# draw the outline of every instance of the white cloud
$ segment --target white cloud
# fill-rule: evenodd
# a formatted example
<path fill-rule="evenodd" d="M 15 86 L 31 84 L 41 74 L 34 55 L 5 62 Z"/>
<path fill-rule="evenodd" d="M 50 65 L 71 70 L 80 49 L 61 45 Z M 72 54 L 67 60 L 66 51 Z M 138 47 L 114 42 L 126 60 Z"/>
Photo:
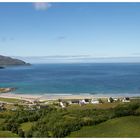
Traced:
<path fill-rule="evenodd" d="M 51 7 L 51 4 L 47 2 L 34 2 L 36 3 L 32 3 L 34 4 L 34 8 L 37 10 L 46 10 Z"/>

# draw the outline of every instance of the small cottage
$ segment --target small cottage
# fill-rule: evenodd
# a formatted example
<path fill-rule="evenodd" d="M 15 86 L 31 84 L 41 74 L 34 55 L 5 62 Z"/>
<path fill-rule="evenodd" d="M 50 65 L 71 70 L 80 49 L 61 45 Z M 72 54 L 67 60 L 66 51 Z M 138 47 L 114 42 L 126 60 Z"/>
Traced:
<path fill-rule="evenodd" d="M 90 102 L 90 100 L 88 99 L 84 99 L 80 101 L 81 103 L 85 104 L 89 104 Z"/>
<path fill-rule="evenodd" d="M 60 102 L 60 106 L 63 108 L 65 108 L 66 107 L 63 102 Z"/>
<path fill-rule="evenodd" d="M 115 100 L 111 97 L 109 97 L 107 101 L 110 103 L 111 103 Z"/>
<path fill-rule="evenodd" d="M 98 99 L 92 99 L 91 102 L 93 104 L 99 104 L 100 103 Z"/>
<path fill-rule="evenodd" d="M 130 102 L 130 98 L 128 97 L 124 97 L 126 98 L 123 98 L 122 102 Z"/>

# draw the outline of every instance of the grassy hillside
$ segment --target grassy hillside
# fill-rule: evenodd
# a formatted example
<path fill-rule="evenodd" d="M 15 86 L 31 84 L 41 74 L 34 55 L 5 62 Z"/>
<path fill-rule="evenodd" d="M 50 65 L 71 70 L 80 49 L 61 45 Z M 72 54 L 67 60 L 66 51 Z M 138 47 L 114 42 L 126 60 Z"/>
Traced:
<path fill-rule="evenodd" d="M 24 131 L 29 131 L 30 130 L 34 123 L 32 122 L 24 122 L 26 123 L 22 123 L 20 128 Z"/>
<path fill-rule="evenodd" d="M 15 138 L 20 137 L 18 135 L 9 131 L 0 131 L 0 138 Z"/>
<path fill-rule="evenodd" d="M 21 101 L 19 99 L 9 98 L 1 98 L 0 96 L 0 101 L 2 101 L 10 103 L 17 103 Z"/>
<path fill-rule="evenodd" d="M 5 119 L 1 118 L 0 119 L 0 131 L 4 123 Z"/>
<path fill-rule="evenodd" d="M 95 126 L 86 126 L 81 129 L 81 130 L 73 132 L 67 137 L 74 137 L 72 138 L 83 137 L 127 137 L 131 138 L 134 137 L 140 137 L 140 131 L 139 133 L 140 127 L 140 116 L 129 116 L 125 117 L 117 118 L 110 120 L 109 120 L 105 122 Z"/>
<path fill-rule="evenodd" d="M 67 107 L 68 110 L 80 110 L 93 109 L 106 109 L 113 108 L 120 104 L 121 104 L 123 103 L 113 102 L 115 103 L 111 103 L 97 104 L 89 104 L 82 106 L 78 106 L 80 105 L 74 104 L 72 105 Z"/>
<path fill-rule="evenodd" d="M 0 112 L 0 122 L 1 126 L 2 126 L 0 130 L 2 131 L 0 137 L 16 137 L 18 133 L 18 137 L 35 138 L 46 138 L 53 137 L 51 138 L 74 137 L 129 137 L 140 137 L 140 132 L 139 134 L 140 126 L 140 102 L 129 102 L 131 103 L 122 104 L 116 105 L 118 104 L 111 104 L 112 106 L 108 104 L 103 104 L 99 106 L 94 107 L 94 105 L 77 106 L 73 106 L 63 109 L 56 107 L 51 106 L 47 106 L 47 108 L 43 108 L 32 110 L 27 109 L 22 107 L 20 107 L 13 111 L 11 110 L 4 110 Z M 9 133 L 7 135 L 3 136 L 5 133 Z"/>

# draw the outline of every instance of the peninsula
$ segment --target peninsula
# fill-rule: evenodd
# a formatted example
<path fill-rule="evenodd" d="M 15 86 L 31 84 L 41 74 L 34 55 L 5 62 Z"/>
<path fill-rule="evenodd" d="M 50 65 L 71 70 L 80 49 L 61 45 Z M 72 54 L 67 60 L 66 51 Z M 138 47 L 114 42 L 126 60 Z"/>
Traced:
<path fill-rule="evenodd" d="M 18 59 L 13 58 L 1 55 L 0 56 L 0 68 L 3 68 L 9 66 L 13 66 L 26 65 L 30 65 L 30 64 Z"/>

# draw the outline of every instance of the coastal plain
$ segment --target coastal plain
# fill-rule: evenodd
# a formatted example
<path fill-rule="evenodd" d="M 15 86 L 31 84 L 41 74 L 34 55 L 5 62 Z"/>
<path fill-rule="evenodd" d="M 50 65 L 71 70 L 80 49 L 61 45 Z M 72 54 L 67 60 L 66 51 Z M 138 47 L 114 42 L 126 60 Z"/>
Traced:
<path fill-rule="evenodd" d="M 35 137 L 41 138 L 45 137 L 46 138 L 58 138 L 62 137 L 73 138 L 83 138 L 87 137 L 91 138 L 98 137 L 122 137 L 126 138 L 135 137 L 139 137 L 139 123 L 140 109 L 140 97 L 125 97 L 121 96 L 117 97 L 104 96 L 86 95 L 63 95 L 65 94 L 57 95 L 32 95 L 8 93 L 2 93 L 0 96 L 0 137 L 7 137 L 11 138 L 14 137 L 37 138 Z M 131 132 L 134 131 L 135 133 Z"/>

